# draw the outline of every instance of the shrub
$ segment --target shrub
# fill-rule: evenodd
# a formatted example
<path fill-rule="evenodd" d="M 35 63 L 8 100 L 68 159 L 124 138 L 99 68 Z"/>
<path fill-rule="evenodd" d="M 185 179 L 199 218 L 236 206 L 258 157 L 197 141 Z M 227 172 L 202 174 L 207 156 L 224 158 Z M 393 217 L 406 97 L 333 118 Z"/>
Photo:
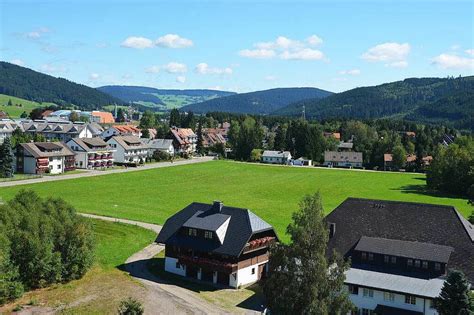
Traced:
<path fill-rule="evenodd" d="M 166 161 L 170 160 L 171 157 L 170 156 L 167 152 L 163 152 L 163 151 L 156 150 L 153 154 L 153 159 L 158 162 L 162 161 Z"/>
<path fill-rule="evenodd" d="M 261 159 L 262 154 L 262 150 L 260 149 L 253 149 L 251 152 L 250 156 L 250 160 L 253 162 L 259 162 Z"/>
<path fill-rule="evenodd" d="M 141 303 L 138 301 L 134 299 L 129 297 L 121 302 L 118 310 L 118 314 L 123 315 L 140 315 L 144 313 L 144 309 Z"/>

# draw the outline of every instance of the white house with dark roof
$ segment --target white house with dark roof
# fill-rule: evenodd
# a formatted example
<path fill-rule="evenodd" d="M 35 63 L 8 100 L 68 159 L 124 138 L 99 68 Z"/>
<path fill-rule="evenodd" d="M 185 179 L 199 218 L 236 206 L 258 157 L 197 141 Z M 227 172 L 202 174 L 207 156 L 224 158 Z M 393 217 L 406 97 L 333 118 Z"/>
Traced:
<path fill-rule="evenodd" d="M 116 151 L 110 147 L 105 141 L 98 137 L 93 138 L 78 138 L 70 139 L 66 144 L 75 154 L 75 164 L 76 168 L 86 169 L 107 168 L 113 166 L 114 160 L 113 153 Z"/>
<path fill-rule="evenodd" d="M 362 152 L 346 151 L 338 152 L 340 151 L 324 151 L 324 165 L 330 167 L 334 167 L 357 168 L 362 168 L 363 164 L 363 156 Z"/>
<path fill-rule="evenodd" d="M 164 152 L 171 156 L 174 156 L 175 152 L 173 141 L 172 139 L 147 139 L 141 138 L 140 140 L 145 144 L 149 146 L 149 155 L 152 156 L 157 151 Z"/>
<path fill-rule="evenodd" d="M 47 120 L 35 121 L 27 120 L 21 122 L 21 127 L 23 131 L 27 133 L 43 135 L 47 140 L 57 140 L 65 142 L 73 138 L 90 138 L 99 136 L 103 132 L 103 128 L 99 125 L 95 123 L 71 122 L 67 121 L 61 122 L 57 121 L 55 122 L 45 121 Z"/>
<path fill-rule="evenodd" d="M 403 202 L 348 198 L 325 218 L 328 225 L 330 235 L 327 252 L 336 251 L 347 259 L 351 258 L 351 267 L 346 273 L 345 284 L 352 302 L 359 309 L 353 314 L 398 314 L 417 315 L 424 314 L 433 315 L 437 314 L 432 301 L 439 296 L 447 274 L 451 269 L 462 270 L 472 285 L 474 281 L 474 227 L 454 207 L 448 206 Z"/>
<path fill-rule="evenodd" d="M 5 138 L 10 137 L 15 129 L 20 128 L 21 128 L 18 123 L 12 120 L 8 119 L 0 119 L 0 144 L 3 144 Z"/>
<path fill-rule="evenodd" d="M 165 270 L 175 274 L 212 283 L 236 288 L 256 282 L 266 275 L 267 269 L 269 245 L 279 240 L 272 226 L 247 209 L 224 206 L 221 202 L 216 201 L 212 204 L 192 203 L 168 219 L 159 234 L 156 241 L 165 245 Z"/>
<path fill-rule="evenodd" d="M 113 136 L 106 142 L 114 151 L 113 155 L 115 163 L 135 164 L 144 163 L 146 159 L 149 155 L 149 146 L 141 141 L 141 139 L 135 136 Z"/>
<path fill-rule="evenodd" d="M 261 160 L 263 163 L 274 164 L 289 164 L 289 163 L 292 158 L 292 154 L 288 151 L 277 151 L 265 150 L 262 155 Z"/>
<path fill-rule="evenodd" d="M 44 174 L 42 173 L 58 174 L 75 169 L 74 153 L 63 143 L 59 142 L 33 142 L 31 143 L 22 143 L 18 145 L 16 155 L 17 159 L 16 163 L 18 172 L 28 174 Z"/>

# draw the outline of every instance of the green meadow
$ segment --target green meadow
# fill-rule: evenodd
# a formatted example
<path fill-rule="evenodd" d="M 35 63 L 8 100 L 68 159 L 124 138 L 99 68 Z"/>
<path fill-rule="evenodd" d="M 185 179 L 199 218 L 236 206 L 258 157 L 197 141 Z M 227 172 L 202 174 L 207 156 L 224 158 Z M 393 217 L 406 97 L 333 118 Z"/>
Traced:
<path fill-rule="evenodd" d="M 298 207 L 299 202 L 303 196 L 319 190 L 322 194 L 324 209 L 328 213 L 349 197 L 353 197 L 420 202 L 455 206 L 465 217 L 472 211 L 466 199 L 433 193 L 427 190 L 425 184 L 425 176 L 421 174 L 380 172 L 315 168 L 284 167 L 242 163 L 227 161 L 211 161 L 211 162 L 141 171 L 12 187 L 0 188 L 0 199 L 7 200 L 11 198 L 21 189 L 31 189 L 43 196 L 62 197 L 75 206 L 78 211 L 83 212 L 161 224 L 170 216 L 193 201 L 210 203 L 214 200 L 221 200 L 227 205 L 249 208 L 275 227 L 282 237 L 293 213 Z"/>
<path fill-rule="evenodd" d="M 5 112 L 12 118 L 19 118 L 21 114 L 22 114 L 25 110 L 27 114 L 31 112 L 34 108 L 39 107 L 45 106 L 54 105 L 53 103 L 45 103 L 47 102 L 41 104 L 36 102 L 23 99 L 7 95 L 0 94 L 0 110 Z M 7 106 L 10 99 L 13 105 Z"/>

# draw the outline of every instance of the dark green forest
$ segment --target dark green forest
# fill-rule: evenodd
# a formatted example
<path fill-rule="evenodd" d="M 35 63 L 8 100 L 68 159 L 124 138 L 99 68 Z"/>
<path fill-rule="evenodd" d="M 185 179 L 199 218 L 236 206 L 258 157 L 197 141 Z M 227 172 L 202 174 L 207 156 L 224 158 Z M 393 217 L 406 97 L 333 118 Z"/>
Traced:
<path fill-rule="evenodd" d="M 99 109 L 103 106 L 116 103 L 121 105 L 123 102 L 109 95 L 90 87 L 72 82 L 62 78 L 58 78 L 5 62 L 0 62 L 0 93 L 38 102 L 51 102 L 63 106 L 76 106 L 80 109 L 87 110 Z"/>

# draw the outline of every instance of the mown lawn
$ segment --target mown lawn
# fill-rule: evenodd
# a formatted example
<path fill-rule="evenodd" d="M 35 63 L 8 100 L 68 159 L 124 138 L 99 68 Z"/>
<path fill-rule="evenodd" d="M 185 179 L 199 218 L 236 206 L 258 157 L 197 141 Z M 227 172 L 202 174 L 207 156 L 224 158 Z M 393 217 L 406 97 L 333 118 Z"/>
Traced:
<path fill-rule="evenodd" d="M 24 307 L 36 307 L 40 310 L 55 309 L 58 313 L 71 314 L 116 314 L 116 310 L 121 300 L 129 296 L 133 296 L 138 299 L 142 298 L 145 292 L 141 285 L 127 274 L 117 269 L 131 255 L 153 242 L 156 236 L 153 232 L 139 227 L 118 223 L 95 220 L 90 219 L 92 223 L 96 238 L 96 263 L 86 274 L 83 278 L 63 284 L 54 285 L 48 288 L 33 291 L 27 293 L 17 301 L 0 309 L 0 314 L 9 312 L 17 305 L 32 305 Z"/>
<path fill-rule="evenodd" d="M 356 197 L 421 202 L 450 205 L 456 206 L 466 217 L 471 210 L 465 199 L 439 195 L 426 191 L 424 175 L 416 174 L 356 171 L 331 169 L 286 167 L 239 163 L 228 161 L 214 161 L 205 163 L 86 178 L 4 188 L 0 188 L 0 199 L 8 200 L 20 189 L 33 189 L 43 196 L 62 197 L 75 206 L 77 211 L 162 224 L 168 217 L 194 201 L 210 203 L 214 200 L 221 200 L 226 204 L 250 209 L 276 227 L 282 237 L 293 213 L 298 207 L 298 203 L 304 195 L 320 190 L 322 195 L 325 211 L 329 212 L 348 197 Z"/>

